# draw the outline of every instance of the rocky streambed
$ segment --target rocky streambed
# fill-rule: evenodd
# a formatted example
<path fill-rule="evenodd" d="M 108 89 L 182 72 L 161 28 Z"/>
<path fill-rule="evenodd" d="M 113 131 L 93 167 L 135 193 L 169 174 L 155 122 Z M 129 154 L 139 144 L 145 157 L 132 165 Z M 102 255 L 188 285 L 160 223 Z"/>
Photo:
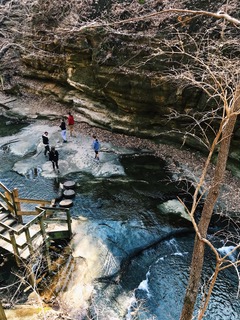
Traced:
<path fill-rule="evenodd" d="M 176 204 L 178 194 L 183 195 L 183 186 L 194 186 L 203 166 L 204 157 L 191 151 L 157 143 L 150 139 L 143 139 L 107 131 L 102 128 L 94 127 L 84 122 L 78 114 L 72 110 L 76 120 L 75 135 L 67 144 L 62 144 L 59 128 L 61 117 L 67 116 L 68 108 L 49 99 L 23 97 L 16 100 L 2 103 L 2 114 L 10 117 L 5 125 L 10 131 L 19 120 L 30 122 L 22 131 L 1 137 L 1 145 L 9 147 L 5 150 L 1 149 L 1 155 L 6 160 L 1 169 L 1 178 L 11 187 L 22 187 L 23 192 L 34 198 L 37 195 L 54 197 L 58 190 L 57 186 L 66 179 L 74 179 L 77 183 L 77 193 L 74 206 L 71 210 L 75 235 L 70 245 L 74 262 L 73 274 L 69 278 L 68 287 L 55 300 L 58 310 L 49 310 L 46 305 L 41 304 L 38 296 L 30 295 L 27 303 L 39 309 L 39 318 L 46 319 L 81 319 L 85 317 L 104 319 L 133 319 L 137 311 L 141 319 L 170 319 L 177 319 L 181 308 L 181 301 L 186 283 L 194 236 L 191 232 L 191 224 L 182 214 L 185 209 Z M 232 215 L 239 213 L 236 199 L 238 192 L 238 180 L 228 172 L 219 208 L 228 208 Z M 49 132 L 51 143 L 56 146 L 60 154 L 60 175 L 56 174 L 43 155 L 43 147 L 41 143 L 41 135 L 44 130 Z M 230 313 L 233 320 L 238 311 L 234 288 L 236 281 L 235 275 L 231 272 L 222 276 L 230 279 L 226 284 L 226 293 L 232 287 L 231 295 L 226 303 L 232 306 Z M 219 284 L 210 309 L 209 319 L 216 319 L 216 315 L 224 313 L 221 307 L 224 298 Z M 97 135 L 102 145 L 99 164 L 94 161 L 91 143 L 93 133 Z M 30 316 L 23 309 L 13 316 L 12 311 L 7 312 L 12 319 L 20 319 L 20 313 L 24 314 L 21 319 L 36 319 L 37 309 Z M 173 313 L 169 312 L 172 301 L 177 304 Z M 218 240 L 218 248 L 230 249 Z M 212 166 L 208 176 L 207 184 L 214 170 Z M 192 198 L 184 193 L 185 200 L 189 202 Z M 38 168 L 37 175 L 32 174 L 34 168 Z M 211 263 L 205 267 L 210 273 Z"/>
<path fill-rule="evenodd" d="M 152 138 L 148 139 L 144 139 L 137 137 L 110 131 L 100 127 L 96 127 L 93 123 L 86 123 L 82 116 L 67 106 L 57 102 L 49 97 L 40 97 L 33 95 L 27 94 L 21 97 L 13 97 L 0 93 L 0 108 L 1 114 L 9 118 L 6 123 L 5 132 L 7 133 L 9 128 L 16 123 L 23 123 L 28 121 L 33 123 L 37 121 L 42 124 L 52 127 L 58 127 L 62 117 L 66 117 L 69 110 L 74 114 L 75 120 L 75 133 L 91 138 L 93 133 L 97 135 L 100 141 L 104 143 L 110 143 L 115 146 L 125 148 L 129 148 L 149 152 L 153 155 L 166 161 L 169 169 L 175 174 L 175 180 L 189 180 L 193 185 L 196 184 L 203 170 L 206 157 L 202 154 L 194 150 L 186 149 L 182 146 L 164 143 L 159 143 Z M 233 172 L 229 170 L 226 171 L 225 180 L 222 189 L 222 195 L 220 201 L 220 206 L 225 210 L 232 213 L 240 211 L 240 204 L 238 200 L 240 196 L 240 172 L 234 167 Z M 205 186 L 209 185 L 214 172 L 214 164 L 211 164 L 206 177 Z"/>

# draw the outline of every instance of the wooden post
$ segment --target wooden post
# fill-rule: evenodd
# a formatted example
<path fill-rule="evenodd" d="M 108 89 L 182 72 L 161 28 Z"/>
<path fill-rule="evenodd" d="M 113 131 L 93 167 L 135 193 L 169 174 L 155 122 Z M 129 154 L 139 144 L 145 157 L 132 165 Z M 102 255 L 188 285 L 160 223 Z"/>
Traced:
<path fill-rule="evenodd" d="M 67 217 L 67 221 L 69 234 L 70 239 L 72 236 L 72 230 L 71 221 L 72 223 L 71 218 L 70 211 L 68 208 L 66 211 Z"/>
<path fill-rule="evenodd" d="M 30 254 L 30 255 L 34 255 L 34 251 L 33 249 L 32 242 L 29 229 L 28 227 L 26 230 L 25 228 L 25 233 L 28 246 L 28 247 Z"/>
<path fill-rule="evenodd" d="M 16 262 L 19 267 L 20 267 L 21 263 L 19 252 L 17 245 L 16 240 L 14 233 L 14 231 L 9 231 L 11 242 L 13 249 L 15 257 Z"/>
<path fill-rule="evenodd" d="M 7 320 L 7 318 L 5 314 L 4 309 L 3 309 L 1 301 L 0 302 L 0 319 L 3 320 Z"/>
<path fill-rule="evenodd" d="M 13 206 L 13 202 L 12 204 L 13 201 L 12 194 L 6 191 L 5 192 L 5 196 L 8 202 Z M 14 212 L 12 207 L 7 203 L 8 210 L 14 215 L 15 215 L 15 212 Z"/>
<path fill-rule="evenodd" d="M 51 262 L 49 250 L 50 244 L 49 246 L 49 241 L 48 241 L 46 232 L 44 224 L 44 218 L 42 215 L 39 219 L 39 222 L 42 234 L 46 249 L 46 257 L 48 268 L 49 273 L 51 270 Z"/>
<path fill-rule="evenodd" d="M 29 281 L 33 289 L 36 290 L 36 280 L 34 274 L 32 264 L 30 259 L 29 265 L 27 265 L 27 269 L 29 273 L 28 275 Z M 28 246 L 29 251 L 30 253 L 30 257 L 33 257 L 33 259 L 35 258 L 34 255 L 34 251 L 30 234 L 29 228 L 27 228 L 26 230 L 25 228 L 25 233 Z"/>
<path fill-rule="evenodd" d="M 21 205 L 19 201 L 17 201 L 15 200 L 19 197 L 19 193 L 17 188 L 14 188 L 12 192 L 13 200 L 13 204 L 15 208 L 15 213 L 19 223 L 23 223 L 22 216 L 20 215 L 18 216 L 17 212 L 20 211 L 21 211 Z"/>

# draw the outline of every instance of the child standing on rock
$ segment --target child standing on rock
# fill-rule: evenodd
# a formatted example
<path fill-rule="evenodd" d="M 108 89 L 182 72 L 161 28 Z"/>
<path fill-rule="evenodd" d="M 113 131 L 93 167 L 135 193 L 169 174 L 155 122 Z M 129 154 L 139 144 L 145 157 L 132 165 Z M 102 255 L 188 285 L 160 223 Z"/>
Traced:
<path fill-rule="evenodd" d="M 58 163 L 59 155 L 57 150 L 54 149 L 56 148 L 52 146 L 50 151 L 49 154 L 49 159 L 52 163 L 53 169 L 55 172 L 55 167 L 57 168 L 58 174 L 59 172 L 59 168 Z"/>
<path fill-rule="evenodd" d="M 99 156 L 100 144 L 96 136 L 97 135 L 93 135 L 93 140 L 94 138 L 92 145 L 93 148 L 95 153 L 95 159 L 99 161 Z"/>

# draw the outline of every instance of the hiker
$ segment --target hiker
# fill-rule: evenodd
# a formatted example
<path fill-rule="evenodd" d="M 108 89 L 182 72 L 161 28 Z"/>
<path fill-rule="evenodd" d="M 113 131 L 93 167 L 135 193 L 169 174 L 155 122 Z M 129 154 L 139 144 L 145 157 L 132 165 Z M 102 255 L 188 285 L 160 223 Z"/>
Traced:
<path fill-rule="evenodd" d="M 57 149 L 56 151 L 54 146 L 52 146 L 50 151 L 49 154 L 49 159 L 52 163 L 53 169 L 55 172 L 55 166 L 57 169 L 59 174 L 59 168 L 58 163 L 59 155 Z"/>
<path fill-rule="evenodd" d="M 45 147 L 44 154 L 46 156 L 48 155 L 46 154 L 50 151 L 49 147 L 49 143 L 48 132 L 44 132 L 44 134 L 42 136 L 42 141 Z"/>
<path fill-rule="evenodd" d="M 73 132 L 74 122 L 74 118 L 72 114 L 71 113 L 70 111 L 68 114 L 68 124 L 71 138 L 73 136 Z"/>
<path fill-rule="evenodd" d="M 96 136 L 97 135 L 93 135 L 93 140 L 94 138 L 92 145 L 93 148 L 95 153 L 95 159 L 99 161 L 99 156 L 100 144 Z"/>
<path fill-rule="evenodd" d="M 66 135 L 66 124 L 64 118 L 63 118 L 59 127 L 61 128 L 61 134 L 63 141 L 63 143 L 66 143 L 67 142 Z"/>

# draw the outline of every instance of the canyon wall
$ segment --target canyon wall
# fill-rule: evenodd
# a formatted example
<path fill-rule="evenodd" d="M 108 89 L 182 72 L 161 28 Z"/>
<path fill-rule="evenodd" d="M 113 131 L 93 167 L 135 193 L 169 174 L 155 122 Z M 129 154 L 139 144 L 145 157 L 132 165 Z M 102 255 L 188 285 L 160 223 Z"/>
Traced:
<path fill-rule="evenodd" d="M 184 132 L 189 130 L 193 116 L 217 108 L 218 101 L 208 98 L 203 89 L 174 78 L 174 74 L 180 65 L 187 64 L 191 67 L 192 61 L 184 61 L 183 55 L 179 58 L 175 53 L 181 45 L 191 47 L 193 42 L 188 42 L 191 37 L 197 43 L 207 34 L 218 42 L 222 39 L 223 24 L 215 19 L 204 15 L 192 16 L 186 12 L 171 12 L 171 9 L 205 10 L 214 12 L 227 9 L 221 1 L 212 2 L 207 0 L 167 1 L 103 1 L 89 1 L 87 5 L 83 0 L 78 6 L 70 6 L 73 2 L 57 1 L 58 5 L 48 1 L 38 0 L 27 9 L 31 12 L 29 20 L 23 19 L 26 9 L 23 5 L 18 18 L 23 21 L 19 25 L 19 32 L 15 36 L 15 41 L 25 49 L 19 51 L 20 64 L 18 72 L 18 86 L 40 95 L 50 95 L 81 115 L 82 120 L 115 132 L 120 132 L 141 137 L 152 138 L 157 141 L 181 144 L 206 152 L 206 147 L 193 134 L 186 136 Z M 238 3 L 233 0 L 227 8 L 229 13 L 235 14 Z M 211 119 L 211 125 L 214 129 L 218 124 L 217 116 Z M 227 37 L 233 29 L 225 25 L 224 32 Z M 238 145 L 238 134 L 237 129 L 232 144 Z M 148 17 L 162 10 L 166 10 L 164 14 Z M 237 159 L 236 149 L 232 154 L 233 161 Z M 146 16 L 142 19 L 135 19 L 139 15 Z M 213 131 L 209 130 L 210 141 Z M 196 49 L 193 45 L 192 50 L 192 55 Z"/>

